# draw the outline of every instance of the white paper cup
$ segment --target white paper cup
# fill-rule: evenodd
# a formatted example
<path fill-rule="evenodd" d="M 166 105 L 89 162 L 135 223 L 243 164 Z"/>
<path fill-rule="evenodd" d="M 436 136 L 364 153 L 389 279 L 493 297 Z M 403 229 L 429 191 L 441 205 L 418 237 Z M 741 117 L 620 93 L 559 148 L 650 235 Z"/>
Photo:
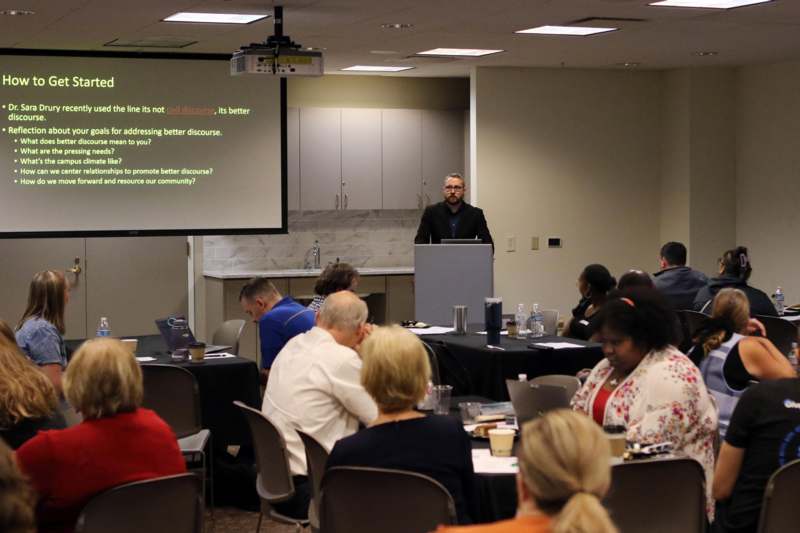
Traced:
<path fill-rule="evenodd" d="M 512 454 L 513 444 L 515 433 L 514 429 L 500 428 L 497 428 L 489 430 L 489 436 L 491 453 L 493 456 L 504 457 L 510 457 Z"/>
<path fill-rule="evenodd" d="M 138 344 L 138 339 L 120 339 L 123 344 L 133 353 L 135 354 L 137 352 Z"/>

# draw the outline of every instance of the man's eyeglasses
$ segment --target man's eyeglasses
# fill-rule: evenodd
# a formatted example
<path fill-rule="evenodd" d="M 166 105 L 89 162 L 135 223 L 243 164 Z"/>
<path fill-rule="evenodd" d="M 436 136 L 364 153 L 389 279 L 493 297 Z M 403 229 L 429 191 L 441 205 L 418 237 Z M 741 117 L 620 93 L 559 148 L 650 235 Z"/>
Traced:
<path fill-rule="evenodd" d="M 453 185 L 448 185 L 444 187 L 444 190 L 448 190 L 457 191 L 463 190 L 464 188 L 463 186 Z"/>

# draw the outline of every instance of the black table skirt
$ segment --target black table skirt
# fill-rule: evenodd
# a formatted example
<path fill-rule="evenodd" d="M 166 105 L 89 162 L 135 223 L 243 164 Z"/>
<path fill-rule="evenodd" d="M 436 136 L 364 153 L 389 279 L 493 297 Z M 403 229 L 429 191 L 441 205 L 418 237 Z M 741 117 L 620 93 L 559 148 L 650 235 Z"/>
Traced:
<path fill-rule="evenodd" d="M 439 364 L 441 381 L 454 387 L 453 395 L 479 395 L 498 401 L 509 400 L 505 383 L 505 379 L 516 379 L 522 372 L 530 378 L 550 374 L 563 374 L 574 375 L 581 369 L 594 367 L 603 357 L 600 344 L 553 336 L 541 337 L 535 342 L 569 342 L 582 345 L 581 347 L 556 350 L 527 347 L 532 341 L 501 337 L 501 346 L 504 350 L 486 348 L 486 335 L 470 334 L 461 336 L 446 334 L 421 336 L 436 352 Z"/>

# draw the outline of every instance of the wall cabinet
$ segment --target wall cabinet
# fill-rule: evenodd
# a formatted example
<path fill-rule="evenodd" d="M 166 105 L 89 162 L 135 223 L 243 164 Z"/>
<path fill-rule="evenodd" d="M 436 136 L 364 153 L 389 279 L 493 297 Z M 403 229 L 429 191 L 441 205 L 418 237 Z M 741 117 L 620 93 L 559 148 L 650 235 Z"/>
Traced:
<path fill-rule="evenodd" d="M 288 181 L 289 210 L 390 209 L 419 209 L 441 199 L 441 185 L 444 175 L 453 172 L 464 172 L 464 110 L 449 111 L 405 109 L 307 108 L 290 108 L 287 113 Z"/>

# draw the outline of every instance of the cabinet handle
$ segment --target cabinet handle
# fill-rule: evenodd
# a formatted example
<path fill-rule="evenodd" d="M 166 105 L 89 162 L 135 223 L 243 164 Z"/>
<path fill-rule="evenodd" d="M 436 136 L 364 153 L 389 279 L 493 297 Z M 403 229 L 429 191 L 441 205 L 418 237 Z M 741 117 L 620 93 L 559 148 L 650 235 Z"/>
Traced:
<path fill-rule="evenodd" d="M 344 203 L 343 208 L 346 209 L 348 208 L 348 196 L 346 193 L 344 196 Z"/>
<path fill-rule="evenodd" d="M 337 209 L 338 211 L 339 207 L 340 199 L 339 194 L 336 194 L 335 197 L 335 209 Z"/>

